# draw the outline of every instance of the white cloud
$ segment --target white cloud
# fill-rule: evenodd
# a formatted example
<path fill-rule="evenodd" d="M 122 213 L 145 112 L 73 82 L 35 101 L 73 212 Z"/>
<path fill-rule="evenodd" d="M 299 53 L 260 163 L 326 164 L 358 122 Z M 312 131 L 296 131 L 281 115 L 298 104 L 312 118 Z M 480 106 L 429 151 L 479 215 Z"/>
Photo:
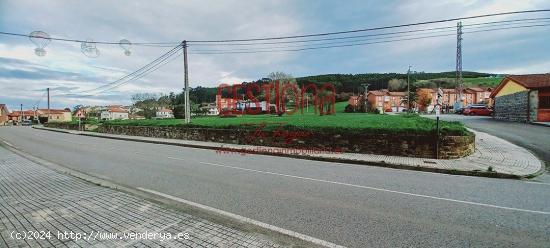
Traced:
<path fill-rule="evenodd" d="M 503 1 L 467 0 L 438 1 L 424 0 L 389 3 L 360 1 L 347 4 L 313 1 L 307 2 L 285 1 L 178 1 L 158 0 L 153 2 L 133 1 L 77 1 L 73 0 L 45 1 L 19 0 L 0 2 L 0 27 L 8 31 L 27 33 L 36 30 L 46 31 L 53 36 L 65 38 L 85 39 L 90 37 L 99 41 L 116 41 L 125 38 L 133 42 L 149 42 L 211 39 L 248 38 L 291 35 L 416 22 L 491 13 L 550 7 L 548 0 Z M 191 86 L 214 86 L 220 83 L 237 83 L 261 78 L 272 71 L 284 71 L 296 75 L 335 73 L 384 72 L 405 71 L 409 64 L 419 71 L 453 70 L 456 37 L 448 37 L 344 48 L 292 53 L 276 53 L 209 55 L 192 54 L 196 49 L 213 49 L 209 47 L 190 47 L 189 64 Z M 39 96 L 27 92 L 48 87 L 78 87 L 82 90 L 91 89 L 112 81 L 148 63 L 170 48 L 132 47 L 132 56 L 125 56 L 119 46 L 98 45 L 102 55 L 96 59 L 87 58 L 80 51 L 80 43 L 51 42 L 46 48 L 48 52 L 46 57 L 34 56 L 34 45 L 25 38 L 4 37 L 0 42 L 0 57 L 18 59 L 29 62 L 28 66 L 17 68 L 10 64 L 1 64 L 2 69 L 30 71 L 41 69 L 67 73 L 79 78 L 34 80 L 24 79 L 17 80 L 1 79 L 2 85 L 10 84 L 0 92 L 0 98 L 24 94 L 34 99 Z M 464 68 L 471 70 L 488 70 L 516 72 L 545 70 L 536 63 L 490 58 L 500 52 L 524 54 L 528 47 L 541 44 L 533 41 L 534 34 L 540 34 L 541 28 L 537 31 L 517 30 L 479 35 L 465 35 Z M 167 93 L 171 91 L 179 92 L 183 86 L 183 63 L 181 57 L 144 78 L 120 87 L 110 96 L 99 96 L 95 98 L 74 99 L 58 96 L 63 105 L 83 103 L 116 102 L 128 103 L 131 93 L 142 92 Z M 544 50 L 534 55 L 533 61 L 544 61 Z M 499 20 L 505 17 L 483 19 L 483 21 Z M 371 9 L 383 11 L 365 14 Z M 478 21 L 464 21 L 470 23 Z"/>

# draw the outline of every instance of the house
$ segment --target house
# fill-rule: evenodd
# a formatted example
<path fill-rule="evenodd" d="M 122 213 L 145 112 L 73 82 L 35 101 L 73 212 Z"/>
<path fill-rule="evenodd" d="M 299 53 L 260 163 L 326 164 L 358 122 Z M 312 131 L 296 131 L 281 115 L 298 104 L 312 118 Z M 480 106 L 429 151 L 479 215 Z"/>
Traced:
<path fill-rule="evenodd" d="M 82 119 L 86 118 L 86 115 L 83 109 L 77 109 L 75 112 L 74 117 L 78 119 Z"/>
<path fill-rule="evenodd" d="M 461 106 L 466 106 L 474 104 L 486 104 L 490 106 L 492 105 L 492 101 L 490 98 L 492 88 L 486 87 L 469 87 L 464 89 L 462 96 L 462 102 L 460 99 L 460 95 L 458 89 L 442 89 L 443 94 L 441 98 L 442 108 L 446 108 L 447 107 L 451 109 L 457 108 Z M 422 106 L 420 107 L 429 112 L 433 110 L 435 106 L 437 97 L 437 90 L 429 88 L 418 88 L 417 91 L 417 96 L 419 96 L 421 92 L 428 92 L 431 98 L 431 103 L 426 106 Z"/>
<path fill-rule="evenodd" d="M 219 112 L 217 107 L 216 104 L 208 104 L 199 108 L 204 111 L 206 114 L 207 115 L 219 115 Z"/>
<path fill-rule="evenodd" d="M 494 99 L 494 118 L 498 119 L 523 122 L 550 122 L 550 73 L 545 74 L 513 75 L 506 76 L 496 88 L 492 92 L 490 97 Z"/>
<path fill-rule="evenodd" d="M 49 122 L 68 122 L 72 121 L 72 116 L 71 111 L 68 107 L 64 109 L 40 109 L 36 110 L 38 117 L 46 119 Z"/>
<path fill-rule="evenodd" d="M 164 108 L 159 108 L 156 112 L 156 118 L 162 119 L 173 118 L 174 118 L 174 115 L 172 110 Z"/>
<path fill-rule="evenodd" d="M 388 90 L 385 89 L 381 90 L 368 91 L 367 95 L 367 99 L 371 107 L 372 108 L 388 112 L 403 112 L 406 108 L 406 92 L 392 92 Z"/>
<path fill-rule="evenodd" d="M 6 125 L 9 119 L 9 115 L 10 113 L 6 105 L 4 104 L 0 104 L 0 125 Z"/>
<path fill-rule="evenodd" d="M 26 120 L 34 120 L 38 113 L 32 110 L 25 110 L 23 111 L 14 111 L 8 115 L 8 120 L 10 120 L 13 122 L 20 122 Z"/>
<path fill-rule="evenodd" d="M 224 98 L 220 95 L 216 95 L 216 104 L 219 112 L 221 112 L 225 110 L 235 110 L 237 107 L 237 101 L 232 98 Z"/>
<path fill-rule="evenodd" d="M 124 120 L 129 119 L 129 115 L 128 111 L 117 106 L 108 106 L 108 107 L 101 111 L 101 120 Z"/>

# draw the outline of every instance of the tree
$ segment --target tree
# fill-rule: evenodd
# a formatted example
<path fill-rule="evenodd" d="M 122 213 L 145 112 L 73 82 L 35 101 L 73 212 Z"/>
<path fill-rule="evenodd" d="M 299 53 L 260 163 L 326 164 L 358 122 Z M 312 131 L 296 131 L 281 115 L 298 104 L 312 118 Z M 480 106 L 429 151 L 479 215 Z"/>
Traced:
<path fill-rule="evenodd" d="M 416 92 L 415 92 L 411 90 L 408 96 L 406 94 L 401 101 L 401 103 L 405 105 L 407 107 L 407 111 L 411 112 L 411 108 L 415 108 L 414 107 L 417 102 L 418 101 Z M 407 104 L 410 104 L 410 106 L 407 106 Z M 410 102 L 409 100 L 410 98 Z"/>
<path fill-rule="evenodd" d="M 430 92 L 426 90 L 420 90 L 418 93 L 418 98 L 417 102 L 423 110 L 426 110 L 427 106 L 429 106 L 430 105 L 432 101 L 432 97 L 431 92 Z"/>
<path fill-rule="evenodd" d="M 391 79 L 388 83 L 388 89 L 391 91 L 401 91 L 405 89 L 407 85 L 407 83 L 406 81 L 402 79 L 398 79 L 394 78 L 395 79 Z"/>
<path fill-rule="evenodd" d="M 80 104 L 75 106 L 74 105 L 72 112 L 73 115 L 77 113 L 76 112 L 80 109 L 84 107 L 84 106 Z"/>
<path fill-rule="evenodd" d="M 149 119 L 155 116 L 156 115 L 156 111 L 159 106 L 159 103 L 156 94 L 148 93 L 140 93 L 132 95 L 131 99 L 134 107 L 141 109 L 138 113 L 143 115 L 145 118 Z"/>
<path fill-rule="evenodd" d="M 285 73 L 280 71 L 275 71 L 277 72 L 272 72 L 268 74 L 267 78 L 274 82 L 278 84 L 278 92 L 274 91 L 276 90 L 275 86 L 272 87 L 275 97 L 272 97 L 273 101 L 276 103 L 275 98 L 276 97 L 280 97 L 282 106 L 278 106 L 278 110 L 286 109 L 287 103 L 297 100 L 299 95 L 301 94 L 296 79 L 290 74 Z M 284 94 L 286 99 L 282 98 L 283 94 L 283 90 L 285 90 Z M 280 116 L 284 113 L 282 111 L 277 114 Z M 296 104 L 295 101 L 291 103 Z M 296 91 L 293 90 L 296 89 Z"/>

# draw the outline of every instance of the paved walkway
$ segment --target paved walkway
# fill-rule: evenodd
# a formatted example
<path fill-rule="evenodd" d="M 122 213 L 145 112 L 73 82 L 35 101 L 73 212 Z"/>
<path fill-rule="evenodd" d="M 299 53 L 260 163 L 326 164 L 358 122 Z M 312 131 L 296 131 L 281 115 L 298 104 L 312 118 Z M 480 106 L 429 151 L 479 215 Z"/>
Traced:
<path fill-rule="evenodd" d="M 0 247 L 206 247 L 282 247 L 266 237 L 255 233 L 246 233 L 146 201 L 133 195 L 92 184 L 68 175 L 62 174 L 28 160 L 0 147 Z M 137 235 L 133 238 L 123 236 L 123 234 Z M 169 234 L 173 239 L 167 239 Z M 149 236 L 143 236 L 147 232 Z M 33 234 L 35 238 L 29 238 Z"/>
<path fill-rule="evenodd" d="M 137 136 L 119 135 L 91 132 L 73 131 L 40 127 L 34 127 L 48 130 L 59 131 L 81 135 L 164 144 L 213 149 L 219 149 L 221 153 L 257 153 L 296 157 L 310 159 L 349 163 L 357 163 L 391 167 L 457 174 L 503 177 L 527 177 L 535 175 L 543 170 L 543 164 L 534 154 L 523 148 L 505 140 L 486 133 L 470 130 L 476 134 L 476 149 L 473 155 L 458 159 L 440 159 L 418 158 L 369 154 L 347 153 L 322 153 L 291 149 L 261 146 L 240 145 L 221 143 L 185 140 L 154 138 Z"/>

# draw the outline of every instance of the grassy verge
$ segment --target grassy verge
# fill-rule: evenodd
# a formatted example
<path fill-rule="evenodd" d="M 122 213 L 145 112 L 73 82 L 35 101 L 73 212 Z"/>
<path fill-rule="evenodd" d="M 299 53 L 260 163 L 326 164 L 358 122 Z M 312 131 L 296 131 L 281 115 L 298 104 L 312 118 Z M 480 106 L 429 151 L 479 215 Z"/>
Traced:
<path fill-rule="evenodd" d="M 366 114 L 360 113 L 338 113 L 335 115 L 329 115 L 321 116 L 310 113 L 302 114 L 298 114 L 291 115 L 284 115 L 280 117 L 272 115 L 245 115 L 233 118 L 220 118 L 216 116 L 208 117 L 199 117 L 193 118 L 191 125 L 185 125 L 183 120 L 179 119 L 153 120 L 122 120 L 105 122 L 109 125 L 159 126 L 177 126 L 200 127 L 223 128 L 257 129 L 260 124 L 265 125 L 263 130 L 270 130 L 282 128 L 289 130 L 332 131 L 359 133 L 359 132 L 380 133 L 415 133 L 420 134 L 433 133 L 436 127 L 435 120 L 426 118 L 411 114 L 393 115 Z M 469 133 L 461 122 L 450 122 L 440 121 L 441 134 L 448 135 L 466 135 Z"/>

